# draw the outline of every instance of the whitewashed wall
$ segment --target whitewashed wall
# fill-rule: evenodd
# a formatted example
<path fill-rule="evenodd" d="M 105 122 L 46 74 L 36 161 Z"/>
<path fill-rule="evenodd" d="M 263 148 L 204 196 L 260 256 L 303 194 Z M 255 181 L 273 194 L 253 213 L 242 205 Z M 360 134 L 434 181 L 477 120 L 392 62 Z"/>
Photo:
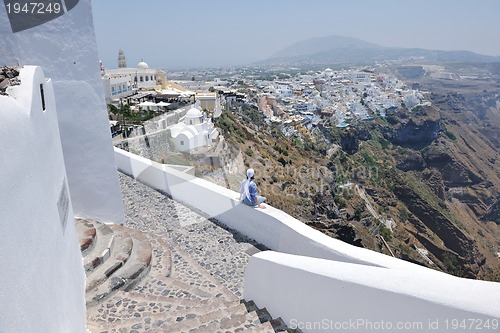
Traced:
<path fill-rule="evenodd" d="M 471 318 L 484 321 L 500 315 L 500 284 L 462 279 L 369 250 L 356 247 L 329 237 L 311 228 L 287 214 L 270 206 L 264 210 L 250 207 L 238 202 L 238 193 L 122 150 L 115 148 L 116 159 L 119 170 L 191 207 L 270 248 L 281 253 L 263 252 L 252 258 L 245 274 L 245 299 L 251 299 L 268 308 L 274 316 L 282 316 L 291 326 L 296 325 L 308 332 L 307 325 L 320 325 L 320 331 L 349 331 L 349 328 L 325 330 L 330 321 L 342 324 L 351 320 L 366 320 L 357 324 L 355 332 L 391 331 L 391 329 L 374 329 L 372 325 L 382 325 L 382 320 L 396 324 L 421 323 L 423 328 L 404 328 L 398 331 L 441 332 L 447 318 L 450 331 L 455 319 Z M 440 323 L 441 330 L 434 329 L 436 320 Z"/>
<path fill-rule="evenodd" d="M 133 154 L 115 147 L 115 157 L 119 170 L 135 178 L 151 187 L 167 193 L 177 200 L 211 217 L 253 239 L 273 250 L 281 252 L 354 263 L 400 269 L 429 270 L 420 266 L 379 253 L 351 245 L 327 236 L 320 232 L 311 228 L 300 221 L 282 211 L 269 206 L 265 209 L 253 208 L 239 203 L 239 193 L 223 187 Z"/>
<path fill-rule="evenodd" d="M 22 85 L 9 88 L 10 96 L 0 96 L 0 234 L 2 238 L 0 242 L 0 332 L 18 333 L 45 332 L 58 333 L 85 332 L 85 277 L 75 229 L 72 205 L 64 193 L 68 188 L 57 118 L 52 82 L 45 79 L 43 72 L 39 67 L 25 67 L 20 74 Z M 40 84 L 44 85 L 46 112 L 42 111 Z"/>
<path fill-rule="evenodd" d="M 93 22 L 91 0 L 80 0 L 76 7 L 61 17 L 37 27 L 16 33 L 12 33 L 4 6 L 0 5 L 0 65 L 34 65 L 42 67 L 46 76 L 52 78 L 55 91 L 59 125 L 74 210 L 77 216 L 91 218 L 102 222 L 119 223 L 124 222 L 124 216 L 120 190 L 116 170 L 100 71 Z"/>
<path fill-rule="evenodd" d="M 499 331 L 500 307 L 500 283 L 463 279 L 444 274 L 439 276 L 422 271 L 412 271 L 381 268 L 299 256 L 268 251 L 253 255 L 245 272 L 244 298 L 253 300 L 258 304 L 262 304 L 275 316 L 280 315 L 291 328 L 299 328 L 306 332 L 464 332 L 484 331 L 495 332 Z"/>

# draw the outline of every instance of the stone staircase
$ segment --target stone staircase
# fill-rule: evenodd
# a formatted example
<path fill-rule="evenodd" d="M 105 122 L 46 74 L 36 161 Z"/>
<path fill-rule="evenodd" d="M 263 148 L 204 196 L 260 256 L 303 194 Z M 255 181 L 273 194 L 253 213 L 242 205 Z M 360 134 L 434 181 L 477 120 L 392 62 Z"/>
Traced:
<path fill-rule="evenodd" d="M 118 225 L 107 225 L 91 221 L 77 220 L 77 227 L 87 280 L 86 293 L 88 330 L 93 333 L 190 332 L 298 332 L 298 330 L 289 329 L 281 319 L 273 319 L 266 309 L 260 309 L 251 301 L 240 300 L 236 295 L 219 282 L 177 245 L 170 240 L 151 233 L 142 233 L 130 228 Z"/>

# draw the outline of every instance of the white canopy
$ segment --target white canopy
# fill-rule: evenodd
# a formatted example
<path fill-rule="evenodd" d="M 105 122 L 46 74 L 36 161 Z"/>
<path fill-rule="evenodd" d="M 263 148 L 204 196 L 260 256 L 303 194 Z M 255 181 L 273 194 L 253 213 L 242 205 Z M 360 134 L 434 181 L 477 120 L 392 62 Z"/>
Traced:
<path fill-rule="evenodd" d="M 181 96 L 186 97 L 191 96 L 196 94 L 195 92 L 191 91 L 187 90 L 189 91 L 185 91 L 181 93 Z"/>
<path fill-rule="evenodd" d="M 161 101 L 155 105 L 163 107 L 171 105 L 171 103 L 168 103 Z"/>
<path fill-rule="evenodd" d="M 177 96 L 181 94 L 179 91 L 171 89 L 167 89 L 169 90 L 162 90 L 161 93 L 162 95 L 166 95 Z"/>
<path fill-rule="evenodd" d="M 137 104 L 141 107 L 157 106 L 157 104 L 149 101 L 144 101 L 146 102 L 143 102 L 139 104 Z"/>

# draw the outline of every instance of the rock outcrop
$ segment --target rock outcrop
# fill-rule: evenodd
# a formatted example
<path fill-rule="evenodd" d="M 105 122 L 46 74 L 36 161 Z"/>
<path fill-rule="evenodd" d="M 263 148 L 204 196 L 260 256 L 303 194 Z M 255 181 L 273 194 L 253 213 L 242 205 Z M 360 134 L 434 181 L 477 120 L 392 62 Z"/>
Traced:
<path fill-rule="evenodd" d="M 428 229 L 440 239 L 445 247 L 444 249 L 434 241 L 427 241 L 434 244 L 434 246 L 427 245 L 427 249 L 433 250 L 435 256 L 443 262 L 447 260 L 445 248 L 451 250 L 453 254 L 456 254 L 457 264 L 465 268 L 463 274 L 465 277 L 474 278 L 477 274 L 484 258 L 479 252 L 474 240 L 465 235 L 465 234 L 454 221 L 450 220 L 443 212 L 432 205 L 414 191 L 410 186 L 403 184 L 399 184 L 395 187 L 394 192 L 416 218 Z M 418 226 L 418 222 L 414 220 L 412 222 Z"/>
<path fill-rule="evenodd" d="M 20 84 L 19 77 L 18 79 L 19 73 L 19 68 L 15 67 L 1 67 L 0 70 L 0 95 L 6 95 L 6 90 L 9 86 L 18 85 Z"/>
<path fill-rule="evenodd" d="M 415 122 L 411 117 L 407 122 L 398 124 L 394 129 L 388 129 L 383 136 L 394 144 L 404 147 L 415 149 L 420 149 L 429 145 L 437 138 L 441 130 L 441 124 L 439 120 L 426 120 L 420 123 Z"/>

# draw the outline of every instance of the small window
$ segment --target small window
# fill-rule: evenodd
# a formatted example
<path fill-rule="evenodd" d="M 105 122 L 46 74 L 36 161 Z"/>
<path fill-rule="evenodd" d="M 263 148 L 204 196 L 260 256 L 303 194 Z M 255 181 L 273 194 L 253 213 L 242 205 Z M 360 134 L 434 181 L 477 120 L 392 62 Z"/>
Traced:
<path fill-rule="evenodd" d="M 144 80 L 143 76 L 140 76 L 140 82 L 144 82 Z"/>
<path fill-rule="evenodd" d="M 180 145 L 183 146 L 184 145 L 184 141 L 180 141 Z"/>
<path fill-rule="evenodd" d="M 40 90 L 42 106 L 42 110 L 45 111 L 46 109 L 45 101 L 44 90 L 43 84 L 40 84 Z"/>

